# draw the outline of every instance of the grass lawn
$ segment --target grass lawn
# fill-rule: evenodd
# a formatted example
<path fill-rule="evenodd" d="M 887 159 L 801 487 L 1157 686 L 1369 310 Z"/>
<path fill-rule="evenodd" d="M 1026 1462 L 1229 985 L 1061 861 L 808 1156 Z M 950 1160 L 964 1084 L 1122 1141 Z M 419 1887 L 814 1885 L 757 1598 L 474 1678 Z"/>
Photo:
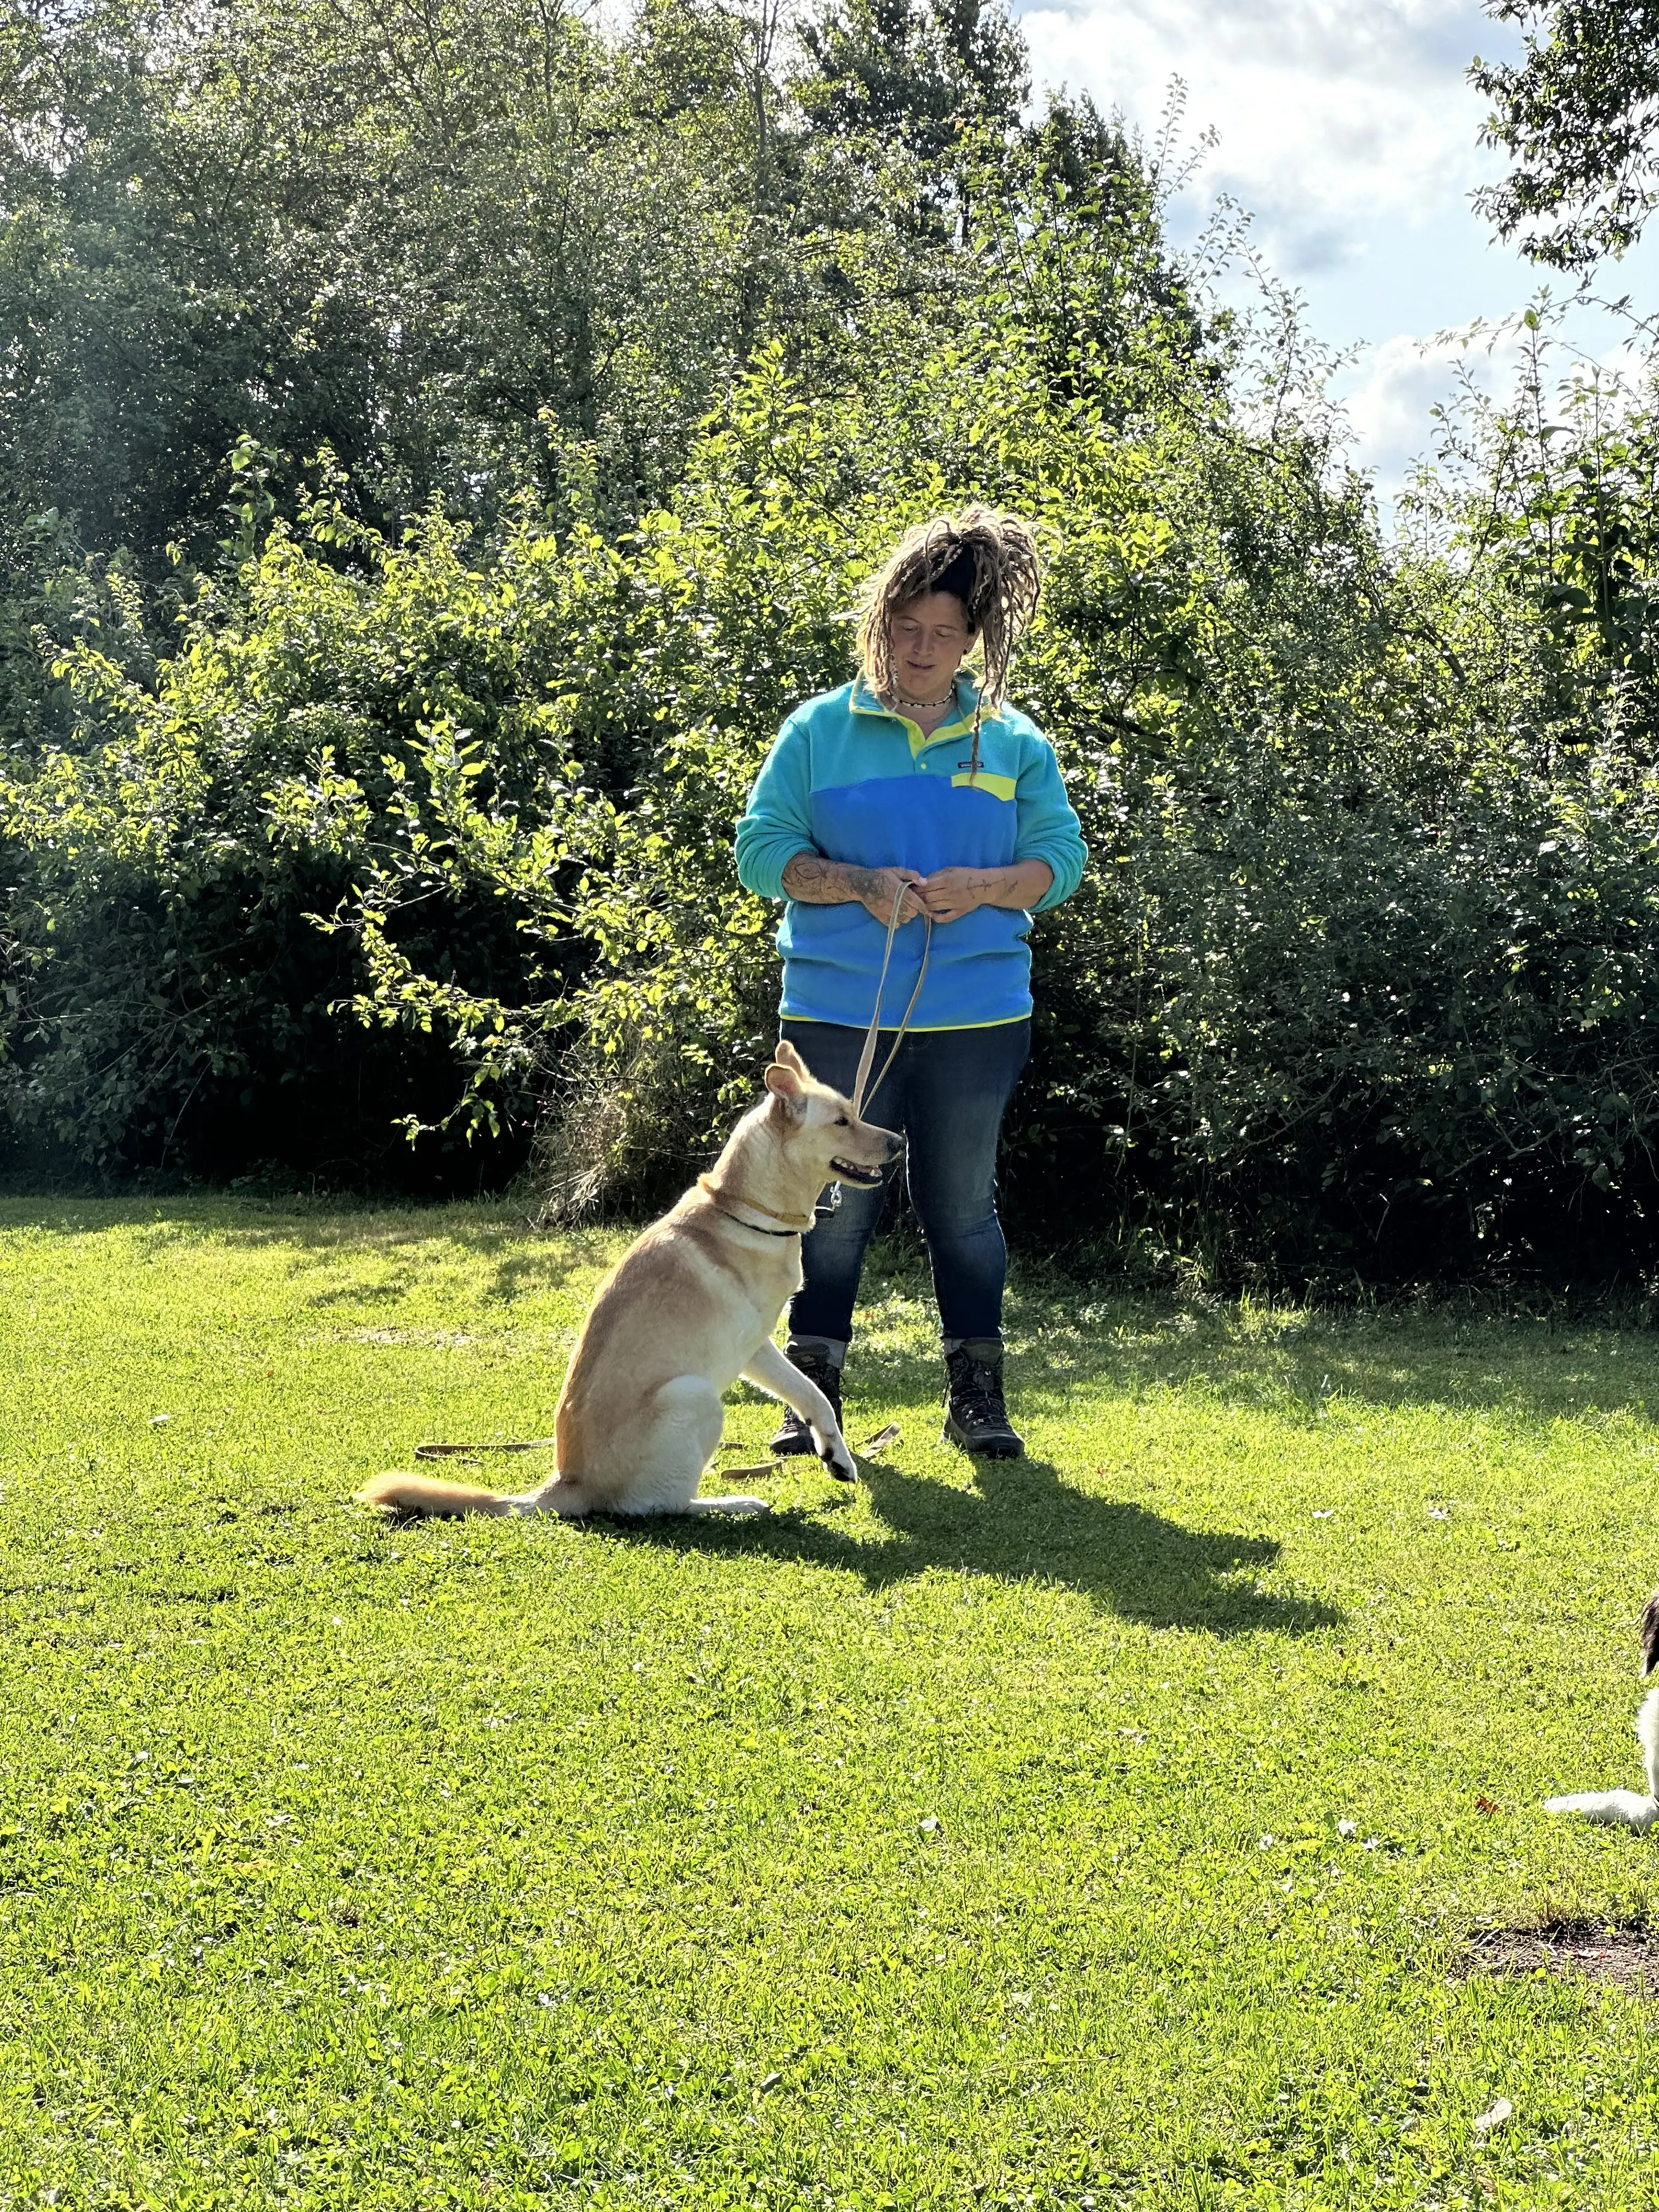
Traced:
<path fill-rule="evenodd" d="M 1642 1924 L 1655 1907 L 1654 1844 L 1543 1814 L 1548 1791 L 1637 1782 L 1633 1618 L 1659 1571 L 1659 1336 L 1492 1317 L 1327 1317 L 1027 1285 L 1012 1307 L 1012 1383 L 1032 1456 L 979 1471 L 939 1443 L 927 1307 L 905 1262 L 877 1267 L 849 1386 L 851 1436 L 902 1428 L 855 1495 L 799 1467 L 767 1485 L 780 1510 L 763 1522 L 641 1526 L 476 1522 L 384 1529 L 348 1504 L 352 1487 L 427 1437 L 545 1433 L 573 1333 L 614 1238 L 540 1239 L 489 1211 L 288 1214 L 223 1205 L 9 1201 L 1 1206 L 0 2205 L 139 2208 L 1120 2206 L 1651 2207 L 1659 2203 L 1659 2019 L 1642 1992 L 1548 1971 L 1494 1972 L 1471 1938 L 1554 1917 Z M 727 1429 L 757 1459 L 773 1409 L 742 1394 Z M 490 1462 L 504 1487 L 541 1462 Z"/>

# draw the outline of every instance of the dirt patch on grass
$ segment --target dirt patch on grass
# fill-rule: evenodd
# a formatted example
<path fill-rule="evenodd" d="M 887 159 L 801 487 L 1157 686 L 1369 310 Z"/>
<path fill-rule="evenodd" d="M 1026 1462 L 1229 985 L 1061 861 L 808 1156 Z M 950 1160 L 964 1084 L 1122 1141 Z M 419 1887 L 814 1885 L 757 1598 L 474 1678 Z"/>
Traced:
<path fill-rule="evenodd" d="M 1455 1973 L 1460 1980 L 1476 1974 L 1520 1975 L 1542 1971 L 1577 1976 L 1646 1995 L 1659 1995 L 1659 1933 L 1645 1926 L 1608 1928 L 1585 1922 L 1555 1922 L 1528 1929 L 1500 1929 L 1480 1931 L 1471 1937 L 1468 1953 Z"/>

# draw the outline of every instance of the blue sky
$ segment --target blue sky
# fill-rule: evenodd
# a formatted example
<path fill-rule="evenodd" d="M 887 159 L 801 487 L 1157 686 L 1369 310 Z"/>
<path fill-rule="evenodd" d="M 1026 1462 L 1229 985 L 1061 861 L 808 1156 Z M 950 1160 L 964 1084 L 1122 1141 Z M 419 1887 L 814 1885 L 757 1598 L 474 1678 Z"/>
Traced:
<path fill-rule="evenodd" d="M 1498 157 L 1477 143 L 1485 105 L 1464 76 L 1474 54 L 1497 59 L 1515 50 L 1514 34 L 1461 0 L 1037 0 L 1018 8 L 1039 83 L 1070 83 L 1152 135 L 1175 77 L 1187 84 L 1186 137 L 1213 128 L 1219 141 L 1176 215 L 1176 230 L 1194 229 L 1218 193 L 1228 193 L 1253 212 L 1253 236 L 1273 272 L 1304 294 L 1310 327 L 1334 347 L 1363 341 L 1365 354 L 1340 380 L 1355 433 L 1355 459 L 1373 471 L 1384 499 L 1431 438 L 1431 406 L 1450 392 L 1459 348 L 1431 343 L 1446 328 L 1516 313 L 1548 278 L 1510 249 L 1494 245 L 1468 202 L 1476 185 L 1500 173 Z M 1654 240 L 1600 278 L 1601 289 L 1659 307 L 1659 218 Z M 1575 342 L 1597 356 L 1613 352 L 1620 332 L 1607 318 L 1580 310 L 1571 326 Z M 1487 377 L 1504 373 L 1480 348 L 1470 357 Z"/>

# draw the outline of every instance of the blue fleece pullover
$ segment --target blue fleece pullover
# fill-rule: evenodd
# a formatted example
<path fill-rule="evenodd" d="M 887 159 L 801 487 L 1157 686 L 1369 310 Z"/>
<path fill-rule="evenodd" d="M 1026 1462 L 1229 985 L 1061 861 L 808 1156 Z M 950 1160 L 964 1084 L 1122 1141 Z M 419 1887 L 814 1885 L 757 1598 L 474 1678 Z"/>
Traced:
<path fill-rule="evenodd" d="M 1054 878 L 1036 909 L 1054 906 L 1078 887 L 1088 854 L 1051 745 L 1028 718 L 1006 706 L 982 719 L 978 773 L 970 775 L 975 684 L 959 675 L 955 712 L 932 735 L 884 705 L 862 680 L 807 701 L 787 720 L 758 776 L 735 837 L 738 877 L 758 896 L 783 898 L 782 872 L 794 854 L 811 850 L 833 860 L 873 867 L 901 866 L 927 874 L 948 866 L 999 867 L 1030 859 L 1046 861 Z M 921 1031 L 987 1025 L 1019 1019 L 1030 1013 L 1029 912 L 982 906 L 951 923 L 934 925 L 926 981 L 911 1025 Z M 784 962 L 783 1016 L 864 1028 L 870 1019 L 886 927 L 858 902 L 820 906 L 788 900 L 776 940 Z M 897 932 L 882 1004 L 883 1025 L 898 1026 L 921 964 L 925 928 L 918 918 Z"/>

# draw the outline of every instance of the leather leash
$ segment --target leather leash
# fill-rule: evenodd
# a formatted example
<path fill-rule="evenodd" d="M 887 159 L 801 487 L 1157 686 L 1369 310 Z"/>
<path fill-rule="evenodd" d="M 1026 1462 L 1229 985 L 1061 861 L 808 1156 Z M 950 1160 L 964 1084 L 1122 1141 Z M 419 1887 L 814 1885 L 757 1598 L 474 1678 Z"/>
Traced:
<path fill-rule="evenodd" d="M 904 896 L 909 885 L 902 882 L 896 890 L 888 927 L 874 1008 L 859 1060 L 851 1100 L 855 1118 L 862 1118 L 866 1098 L 866 1085 L 878 1044 L 883 994 Z M 918 978 L 892 1045 L 867 1095 L 873 1096 L 890 1070 L 906 1035 L 925 981 L 931 951 L 932 919 L 924 913 L 924 949 Z"/>
<path fill-rule="evenodd" d="M 415 1446 L 413 1455 L 417 1459 L 430 1459 L 453 1455 L 475 1455 L 488 1452 L 519 1452 L 552 1448 L 556 1441 L 554 1437 L 531 1440 L 471 1443 L 423 1443 Z"/>

